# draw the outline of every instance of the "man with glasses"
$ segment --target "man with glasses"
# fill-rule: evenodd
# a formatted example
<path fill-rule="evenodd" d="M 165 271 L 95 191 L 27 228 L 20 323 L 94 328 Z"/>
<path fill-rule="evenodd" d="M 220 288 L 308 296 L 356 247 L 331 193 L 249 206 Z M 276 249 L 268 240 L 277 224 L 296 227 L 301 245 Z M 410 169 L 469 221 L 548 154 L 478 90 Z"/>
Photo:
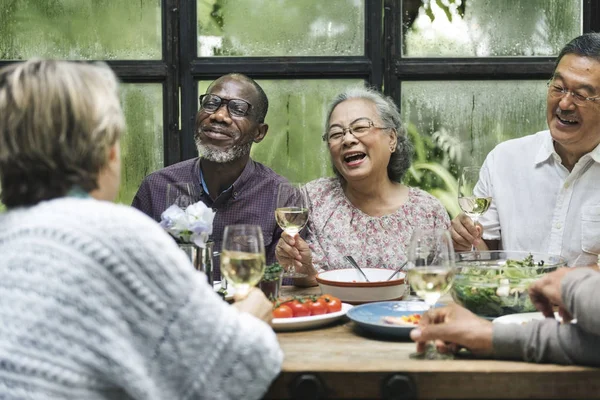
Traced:
<path fill-rule="evenodd" d="M 477 227 L 464 213 L 455 218 L 452 224 L 453 241 L 457 250 L 470 250 L 472 243 L 480 249 L 498 249 L 533 251 L 563 255 L 571 266 L 596 264 L 600 247 L 600 33 L 588 33 L 574 39 L 561 50 L 551 79 L 548 83 L 547 102 L 547 121 L 549 129 L 532 135 L 502 143 L 489 153 L 481 170 L 480 178 L 474 191 L 477 197 L 492 197 L 491 208 L 480 217 Z"/>
<path fill-rule="evenodd" d="M 552 78 L 548 84 L 547 103 L 547 119 L 549 130 L 499 144 L 486 158 L 476 189 L 477 195 L 493 197 L 492 207 L 480 220 L 483 230 L 483 242 L 479 243 L 481 225 L 477 228 L 464 216 L 457 217 L 453 223 L 453 234 L 457 249 L 466 250 L 473 241 L 481 248 L 501 243 L 504 249 L 547 252 L 566 256 L 570 266 L 595 265 L 600 248 L 600 33 L 589 33 L 574 39 L 560 51 Z M 456 305 L 433 309 L 424 315 L 418 328 L 411 332 L 411 338 L 418 343 L 417 350 L 423 350 L 427 342 L 434 341 L 440 351 L 455 351 L 462 346 L 481 356 L 536 362 L 600 366 L 600 299 L 596 293 L 600 284 L 600 273 L 593 268 L 561 268 L 544 276 L 529 286 L 530 300 L 546 318 L 522 324 L 491 323 Z M 554 306 L 558 306 L 563 324 L 554 318 Z M 578 323 L 569 323 L 575 317 Z"/>
<path fill-rule="evenodd" d="M 200 98 L 200 107 L 195 120 L 195 140 L 200 157 L 181 162 L 152 173 L 144 179 L 133 201 L 132 205 L 158 221 L 162 213 L 169 205 L 166 200 L 166 188 L 169 183 L 193 183 L 199 194 L 199 199 L 216 211 L 211 239 L 215 242 L 214 248 L 220 252 L 224 227 L 233 224 L 254 224 L 262 227 L 268 264 L 275 261 L 275 247 L 282 231 L 277 225 L 274 215 L 278 187 L 285 179 L 267 167 L 250 159 L 251 144 L 263 141 L 269 126 L 264 122 L 268 107 L 268 99 L 262 88 L 252 78 L 239 74 L 228 74 L 214 81 Z M 219 265 L 215 264 L 215 280 L 220 276 Z"/>

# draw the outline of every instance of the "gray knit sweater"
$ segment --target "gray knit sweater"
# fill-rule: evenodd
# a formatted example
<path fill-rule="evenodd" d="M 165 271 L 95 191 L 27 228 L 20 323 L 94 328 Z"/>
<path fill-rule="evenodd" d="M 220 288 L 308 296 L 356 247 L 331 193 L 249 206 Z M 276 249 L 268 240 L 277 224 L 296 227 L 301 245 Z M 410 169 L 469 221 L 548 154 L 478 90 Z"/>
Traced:
<path fill-rule="evenodd" d="M 567 309 L 577 320 L 577 324 L 562 324 L 553 319 L 548 319 L 530 322 L 524 325 L 500 324 L 494 324 L 493 331 L 494 356 L 498 358 L 519 359 L 535 362 L 600 366 L 600 297 L 597 292 L 600 285 L 600 273 L 586 267 L 570 272 L 565 276 L 561 284 L 562 299 Z"/>
<path fill-rule="evenodd" d="M 162 400 L 199 398 L 232 399 L 260 398 L 281 368 L 282 354 L 273 331 L 267 324 L 224 303 L 207 284 L 204 276 L 194 270 L 184 255 L 154 221 L 134 209 L 91 199 L 63 198 L 0 214 L 0 399 L 126 399 Z"/>

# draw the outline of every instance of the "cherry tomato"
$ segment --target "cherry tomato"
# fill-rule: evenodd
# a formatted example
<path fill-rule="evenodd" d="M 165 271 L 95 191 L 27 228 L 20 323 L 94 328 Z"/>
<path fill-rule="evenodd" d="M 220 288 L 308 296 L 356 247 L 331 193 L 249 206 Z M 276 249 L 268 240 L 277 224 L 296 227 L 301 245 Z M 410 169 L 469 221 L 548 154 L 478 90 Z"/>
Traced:
<path fill-rule="evenodd" d="M 292 301 L 284 304 L 287 306 L 291 308 L 294 317 L 299 317 L 308 316 L 310 315 L 310 311 L 306 305 L 297 300 Z"/>
<path fill-rule="evenodd" d="M 319 315 L 326 314 L 328 310 L 327 309 L 326 303 L 318 299 L 317 301 L 306 300 L 304 304 L 309 308 L 311 316 L 315 315 Z"/>
<path fill-rule="evenodd" d="M 325 294 L 326 295 L 322 295 L 319 299 L 324 301 L 326 304 L 328 312 L 329 313 L 340 311 L 342 307 L 341 301 L 337 298 L 333 296 Z"/>
<path fill-rule="evenodd" d="M 285 305 L 280 305 L 280 306 L 274 309 L 273 312 L 273 318 L 289 318 L 293 317 L 293 313 L 291 308 L 289 306 Z"/>

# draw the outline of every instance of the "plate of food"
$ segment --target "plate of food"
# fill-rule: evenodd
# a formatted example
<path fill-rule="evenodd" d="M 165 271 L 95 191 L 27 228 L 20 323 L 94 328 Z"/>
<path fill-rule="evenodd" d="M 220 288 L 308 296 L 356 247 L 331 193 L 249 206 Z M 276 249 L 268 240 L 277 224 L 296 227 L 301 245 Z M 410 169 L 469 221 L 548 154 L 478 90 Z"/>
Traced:
<path fill-rule="evenodd" d="M 224 290 L 224 299 L 227 301 L 233 300 L 233 298 L 235 291 L 234 287 L 232 285 L 228 284 L 226 289 L 222 289 Z M 214 291 L 218 293 L 222 290 L 221 285 L 221 281 L 215 281 L 213 285 Z"/>
<path fill-rule="evenodd" d="M 493 323 L 508 324 L 525 324 L 531 321 L 536 320 L 544 320 L 546 317 L 540 312 L 530 312 L 526 313 L 521 313 L 506 315 L 493 319 Z M 554 316 L 557 321 L 562 322 L 562 318 L 555 311 Z"/>
<path fill-rule="evenodd" d="M 426 303 L 418 301 L 389 301 L 387 302 L 381 302 L 365 304 L 355 307 L 348 312 L 347 316 L 361 328 L 368 332 L 378 335 L 407 339 L 409 338 L 410 331 L 417 326 L 422 315 L 428 308 Z"/>
<path fill-rule="evenodd" d="M 338 299 L 332 296 L 326 294 L 324 295 L 297 296 L 292 298 L 279 299 L 274 302 L 272 326 L 275 331 L 290 331 L 310 329 L 321 327 L 329 324 L 342 318 L 349 310 L 353 308 L 352 304 L 343 303 Z"/>

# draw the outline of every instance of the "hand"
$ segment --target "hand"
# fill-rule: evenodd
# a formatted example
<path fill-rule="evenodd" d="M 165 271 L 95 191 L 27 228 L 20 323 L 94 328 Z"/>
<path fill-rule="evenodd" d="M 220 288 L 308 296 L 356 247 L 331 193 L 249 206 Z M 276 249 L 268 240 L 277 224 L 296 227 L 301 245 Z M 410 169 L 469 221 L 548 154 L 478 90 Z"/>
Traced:
<path fill-rule="evenodd" d="M 437 348 L 441 353 L 454 352 L 463 347 L 478 355 L 491 355 L 493 350 L 492 341 L 492 323 L 475 315 L 466 309 L 455 304 L 446 307 L 431 309 L 422 316 L 418 328 L 413 329 L 410 334 L 411 339 L 417 343 L 417 352 L 423 352 L 428 341 L 434 340 Z"/>
<path fill-rule="evenodd" d="M 297 234 L 293 236 L 285 232 L 283 232 L 277 244 L 275 254 L 279 263 L 283 265 L 292 265 L 297 272 L 305 274 L 310 278 L 315 276 L 317 272 L 312 265 L 312 254 L 307 242 Z"/>
<path fill-rule="evenodd" d="M 237 308 L 240 312 L 246 312 L 265 322 L 270 324 L 273 317 L 272 314 L 273 304 L 269 301 L 261 290 L 253 287 L 245 298 L 239 299 L 234 296 L 235 302 L 233 306 Z"/>
<path fill-rule="evenodd" d="M 478 223 L 476 225 L 466 214 L 461 213 L 451 221 L 451 234 L 455 250 L 458 251 L 470 251 L 473 245 L 476 247 L 484 242 L 481 238 L 483 231 L 482 225 Z"/>
<path fill-rule="evenodd" d="M 560 268 L 555 271 L 545 275 L 530 285 L 529 290 L 529 295 L 533 304 L 535 305 L 537 309 L 543 313 L 545 317 L 554 317 L 553 305 L 557 305 L 559 308 L 559 314 L 563 319 L 564 322 L 568 322 L 573 318 L 566 309 L 562 300 L 561 293 L 561 282 L 564 276 L 573 270 L 573 268 Z"/>

